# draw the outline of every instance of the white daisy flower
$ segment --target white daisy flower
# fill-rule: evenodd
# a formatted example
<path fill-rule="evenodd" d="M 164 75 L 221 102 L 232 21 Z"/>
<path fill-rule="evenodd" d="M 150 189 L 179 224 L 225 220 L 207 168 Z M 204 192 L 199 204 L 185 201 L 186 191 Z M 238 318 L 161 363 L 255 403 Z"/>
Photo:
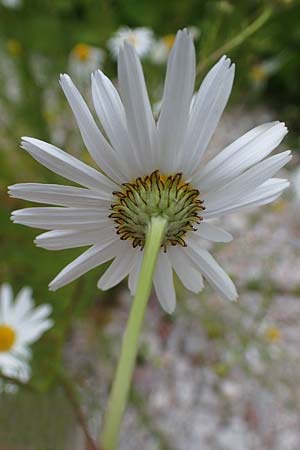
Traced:
<path fill-rule="evenodd" d="M 170 52 L 174 44 L 176 36 L 172 34 L 168 34 L 155 41 L 155 42 L 152 46 L 150 54 L 150 58 L 153 63 L 157 64 L 161 64 L 166 62 L 168 58 Z"/>
<path fill-rule="evenodd" d="M 51 250 L 57 250 L 85 246 L 92 246 L 61 271 L 49 285 L 52 291 L 66 285 L 98 265 L 113 259 L 112 264 L 98 282 L 98 287 L 104 290 L 113 287 L 129 274 L 129 289 L 134 295 L 141 264 L 146 230 L 151 217 L 161 215 L 169 221 L 153 280 L 155 290 L 162 307 L 168 312 L 174 311 L 176 298 L 173 282 L 173 270 L 188 289 L 196 293 L 203 289 L 202 275 L 220 295 L 230 300 L 236 299 L 237 293 L 232 281 L 207 250 L 201 247 L 202 239 L 214 242 L 229 242 L 233 238 L 228 232 L 210 223 L 209 219 L 271 202 L 289 185 L 286 180 L 271 177 L 291 159 L 289 150 L 270 157 L 271 151 L 277 147 L 287 132 L 284 123 L 275 122 L 263 124 L 246 133 L 205 164 L 203 156 L 230 95 L 234 74 L 234 65 L 224 56 L 207 74 L 195 98 L 194 105 L 190 108 L 195 78 L 195 53 L 192 39 L 187 31 L 179 31 L 169 59 L 160 115 L 156 124 L 152 114 L 141 65 L 135 49 L 126 42 L 119 53 L 118 68 L 120 95 L 108 78 L 99 70 L 92 77 L 92 90 L 94 105 L 107 139 L 96 124 L 86 104 L 68 75 L 61 75 L 61 85 L 76 118 L 84 143 L 101 172 L 87 165 L 51 144 L 29 137 L 23 138 L 22 148 L 50 170 L 84 187 L 38 184 L 18 184 L 10 187 L 10 195 L 17 198 L 59 206 L 21 209 L 13 213 L 12 220 L 16 223 L 48 230 L 36 238 L 37 246 Z"/>
<path fill-rule="evenodd" d="M 137 54 L 141 58 L 147 55 L 154 41 L 153 34 L 152 30 L 148 28 L 144 27 L 140 27 L 133 29 L 126 27 L 121 27 L 116 32 L 111 39 L 109 39 L 107 45 L 112 54 L 115 59 L 117 59 L 120 49 L 124 46 L 124 42 L 128 42 L 134 47 Z"/>
<path fill-rule="evenodd" d="M 91 72 L 99 68 L 101 68 L 104 61 L 104 51 L 100 48 L 91 46 L 83 43 L 78 43 L 72 50 L 70 54 L 69 63 L 69 69 L 71 74 L 78 80 L 84 80 L 89 77 Z"/>
<path fill-rule="evenodd" d="M 34 308 L 31 289 L 25 286 L 17 295 L 15 301 L 13 301 L 13 293 L 10 284 L 3 284 L 0 288 L 0 370 L 4 375 L 13 377 L 25 382 L 30 378 L 30 370 L 29 361 L 31 356 L 30 345 L 34 342 L 47 330 L 54 324 L 48 317 L 51 312 L 51 307 L 48 305 L 44 305 Z"/>

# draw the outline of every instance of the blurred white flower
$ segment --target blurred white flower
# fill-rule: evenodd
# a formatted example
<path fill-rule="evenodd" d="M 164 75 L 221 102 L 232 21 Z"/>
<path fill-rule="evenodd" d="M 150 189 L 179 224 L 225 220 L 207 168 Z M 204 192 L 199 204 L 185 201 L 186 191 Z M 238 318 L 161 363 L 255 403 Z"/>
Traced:
<path fill-rule="evenodd" d="M 145 27 L 141 27 L 133 29 L 131 29 L 128 27 L 121 27 L 113 36 L 108 42 L 107 46 L 111 52 L 113 57 L 117 59 L 119 52 L 120 48 L 123 46 L 124 42 L 129 42 L 135 49 L 139 57 L 143 57 L 148 54 L 154 42 L 153 33 L 151 29 Z"/>
<path fill-rule="evenodd" d="M 151 49 L 150 56 L 153 63 L 158 64 L 162 64 L 166 62 L 169 54 L 172 48 L 175 41 L 176 35 L 174 34 L 167 34 L 154 42 Z M 189 32 L 194 41 L 198 39 L 200 35 L 200 29 L 194 26 L 191 26 L 187 28 Z"/>
<path fill-rule="evenodd" d="M 168 34 L 157 40 L 153 45 L 151 50 L 150 57 L 153 63 L 158 64 L 162 64 L 166 62 L 168 58 L 168 56 L 172 48 L 175 41 L 175 37 L 177 37 L 173 34 Z"/>
<path fill-rule="evenodd" d="M 72 50 L 70 54 L 69 61 L 69 70 L 72 75 L 79 81 L 87 80 L 89 83 L 91 72 L 95 71 L 96 69 L 101 68 L 104 61 L 104 51 L 100 48 L 87 45 L 83 43 L 78 43 Z"/>
<path fill-rule="evenodd" d="M 51 312 L 51 307 L 48 305 L 44 305 L 34 308 L 31 289 L 25 286 L 17 295 L 15 301 L 13 301 L 13 292 L 10 284 L 3 284 L 0 288 L 0 369 L 3 374 L 7 376 L 16 378 L 24 382 L 28 380 L 30 376 L 30 370 L 29 361 L 31 356 L 31 352 L 29 346 L 34 342 L 47 330 L 53 325 L 53 321 L 48 317 Z"/>
<path fill-rule="evenodd" d="M 1 4 L 6 7 L 12 9 L 17 9 L 21 7 L 22 5 L 22 0 L 1 0 Z"/>
<path fill-rule="evenodd" d="M 231 399 L 237 399 L 241 394 L 241 387 L 239 383 L 237 382 L 232 381 L 228 379 L 226 379 L 222 382 L 221 386 L 221 390 L 223 394 L 227 397 Z"/>

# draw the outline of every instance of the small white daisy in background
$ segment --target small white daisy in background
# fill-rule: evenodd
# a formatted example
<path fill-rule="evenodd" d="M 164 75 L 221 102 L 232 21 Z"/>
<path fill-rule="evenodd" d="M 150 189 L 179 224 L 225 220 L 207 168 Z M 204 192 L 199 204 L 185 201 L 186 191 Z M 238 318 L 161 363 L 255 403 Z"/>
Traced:
<path fill-rule="evenodd" d="M 271 59 L 262 61 L 253 65 L 249 73 L 249 77 L 255 89 L 260 89 L 265 86 L 270 77 L 279 71 L 282 66 L 285 62 L 283 57 L 277 57 Z"/>
<path fill-rule="evenodd" d="M 108 41 L 107 45 L 113 57 L 116 59 L 118 58 L 119 50 L 124 46 L 124 42 L 128 42 L 134 47 L 136 52 L 138 56 L 142 58 L 146 56 L 149 52 L 153 44 L 154 40 L 153 33 L 151 29 L 144 27 L 140 27 L 132 29 L 128 27 L 120 27 Z"/>
<path fill-rule="evenodd" d="M 89 81 L 91 72 L 95 71 L 96 69 L 101 68 L 104 61 L 105 55 L 104 51 L 100 48 L 88 45 L 83 43 L 78 43 L 72 50 L 70 54 L 69 61 L 69 70 L 71 74 L 76 80 L 81 81 Z"/>
<path fill-rule="evenodd" d="M 151 49 L 150 58 L 153 63 L 158 64 L 162 64 L 166 62 L 168 58 L 170 52 L 172 48 L 175 41 L 176 35 L 174 34 L 169 34 L 162 37 L 155 41 Z"/>
<path fill-rule="evenodd" d="M 287 132 L 285 125 L 279 122 L 265 123 L 249 131 L 210 159 L 203 156 L 229 98 L 234 78 L 234 66 L 227 57 L 223 56 L 205 77 L 191 107 L 196 71 L 194 41 L 186 29 L 178 33 L 169 58 L 160 114 L 156 123 L 152 112 L 140 61 L 133 46 L 125 42 L 119 53 L 118 64 L 119 93 L 112 83 L 100 70 L 92 76 L 92 94 L 95 108 L 106 137 L 97 125 L 84 100 L 68 75 L 61 75 L 61 85 L 77 121 L 84 143 L 101 172 L 91 167 L 51 144 L 29 137 L 23 137 L 22 147 L 36 160 L 51 170 L 83 187 L 33 183 L 13 185 L 9 189 L 10 195 L 16 198 L 58 206 L 21 209 L 12 213 L 12 220 L 16 223 L 47 230 L 35 239 L 37 246 L 50 250 L 89 246 L 80 256 L 63 269 L 49 285 L 52 291 L 66 285 L 102 263 L 113 260 L 111 265 L 98 282 L 98 287 L 105 290 L 115 286 L 129 274 L 128 283 L 131 294 L 135 293 L 143 255 L 146 229 L 153 216 L 161 216 L 168 221 L 153 280 L 155 290 L 162 307 L 169 313 L 175 310 L 176 298 L 173 279 L 173 269 L 186 288 L 198 294 L 203 288 L 203 275 L 221 297 L 234 301 L 238 296 L 233 282 L 202 244 L 203 240 L 214 242 L 228 242 L 233 239 L 229 233 L 207 220 L 274 201 L 289 184 L 286 180 L 271 177 L 291 159 L 290 151 L 268 156 L 280 143 Z"/>
<path fill-rule="evenodd" d="M 166 62 L 168 58 L 170 52 L 174 44 L 176 36 L 175 34 L 168 34 L 156 40 L 153 44 L 151 48 L 150 57 L 151 61 L 156 64 L 162 64 Z M 200 35 L 200 29 L 194 26 L 188 28 L 190 34 L 194 41 L 198 39 Z"/>
<path fill-rule="evenodd" d="M 53 325 L 53 321 L 49 317 L 52 308 L 48 305 L 43 305 L 35 308 L 32 296 L 32 290 L 26 286 L 19 292 L 14 301 L 12 287 L 8 284 L 3 284 L 0 288 L 0 370 L 4 375 L 18 379 L 23 382 L 27 382 L 30 377 L 30 367 L 29 363 L 31 356 L 30 344 L 38 340 L 41 335 Z"/>
<path fill-rule="evenodd" d="M 23 4 L 22 0 L 1 0 L 1 4 L 6 7 L 10 9 L 19 9 L 22 5 Z"/>

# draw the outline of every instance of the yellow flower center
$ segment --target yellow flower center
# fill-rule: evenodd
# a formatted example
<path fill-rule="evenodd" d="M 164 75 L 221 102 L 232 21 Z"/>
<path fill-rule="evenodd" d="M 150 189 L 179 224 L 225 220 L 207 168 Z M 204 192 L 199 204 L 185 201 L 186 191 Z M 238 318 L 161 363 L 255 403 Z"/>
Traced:
<path fill-rule="evenodd" d="M 2 324 L 1 326 L 0 324 L 0 352 L 6 352 L 10 350 L 15 342 L 16 334 L 15 332 L 10 326 Z"/>
<path fill-rule="evenodd" d="M 278 328 L 274 326 L 270 326 L 270 327 L 266 329 L 265 334 L 266 339 L 271 342 L 273 343 L 278 342 L 281 338 L 281 332 Z"/>
<path fill-rule="evenodd" d="M 134 46 L 136 46 L 138 42 L 137 36 L 133 33 L 129 34 L 129 35 L 126 40 Z"/>
<path fill-rule="evenodd" d="M 113 192 L 116 202 L 111 205 L 112 212 L 109 217 L 113 219 L 116 225 L 116 231 L 121 240 L 131 239 L 133 247 L 144 247 L 146 232 L 152 216 L 161 216 L 167 219 L 167 226 L 165 235 L 162 246 L 166 252 L 167 245 L 177 245 L 186 246 L 184 238 L 188 231 L 196 230 L 196 226 L 202 221 L 201 213 L 205 208 L 200 197 L 200 192 L 182 180 L 182 174 L 178 173 L 174 175 L 165 176 L 157 170 L 147 176 L 138 178 L 132 182 L 123 184 L 123 189 L 118 192 Z"/>
<path fill-rule="evenodd" d="M 80 43 L 82 44 L 78 44 L 73 48 L 72 52 L 75 57 L 79 60 L 82 61 L 86 61 L 89 59 L 91 52 L 91 48 L 89 45 Z"/>
<path fill-rule="evenodd" d="M 11 55 L 16 56 L 20 55 L 22 48 L 21 44 L 18 40 L 14 39 L 9 39 L 6 44 L 8 50 Z"/>
<path fill-rule="evenodd" d="M 175 41 L 175 35 L 171 34 L 169 34 L 162 37 L 163 44 L 164 43 L 168 49 L 168 50 L 172 50 L 170 49 L 172 48 Z"/>
<path fill-rule="evenodd" d="M 254 81 L 259 82 L 263 81 L 267 78 L 267 74 L 262 65 L 260 64 L 255 64 L 252 68 L 250 72 L 250 76 Z"/>

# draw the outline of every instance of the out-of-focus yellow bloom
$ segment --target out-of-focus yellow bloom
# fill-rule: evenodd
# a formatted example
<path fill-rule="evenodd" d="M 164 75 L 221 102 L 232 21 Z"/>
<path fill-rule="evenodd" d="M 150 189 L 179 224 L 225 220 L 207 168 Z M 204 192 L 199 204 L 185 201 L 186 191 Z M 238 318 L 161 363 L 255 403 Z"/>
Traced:
<path fill-rule="evenodd" d="M 173 34 L 169 34 L 162 37 L 163 44 L 164 43 L 168 50 L 171 50 L 175 41 L 175 35 Z"/>
<path fill-rule="evenodd" d="M 84 83 L 89 83 L 90 79 L 90 74 L 101 67 L 104 60 L 104 53 L 102 49 L 97 47 L 91 46 L 87 44 L 82 43 L 78 43 L 72 50 L 70 54 L 69 61 L 69 66 L 68 70 L 71 75 L 75 78 L 77 82 Z"/>
<path fill-rule="evenodd" d="M 262 64 L 256 64 L 251 68 L 250 73 L 250 77 L 253 81 L 258 82 L 260 82 L 265 81 L 268 75 Z"/>
<path fill-rule="evenodd" d="M 160 38 L 153 43 L 150 54 L 150 58 L 154 64 L 164 64 L 167 60 L 176 38 L 175 34 L 170 33 L 170 34 L 165 35 Z M 198 27 L 194 26 L 187 27 L 187 28 L 192 37 L 194 41 L 198 39 L 200 35 L 200 31 L 201 31 Z"/>
<path fill-rule="evenodd" d="M 278 342 L 281 338 L 281 331 L 275 326 L 270 326 L 266 329 L 264 334 L 266 339 L 272 343 L 274 343 Z"/>
<path fill-rule="evenodd" d="M 282 199 L 278 199 L 278 201 L 274 204 L 272 204 L 271 208 L 273 212 L 280 214 L 280 213 L 284 212 L 287 206 L 286 202 Z"/>
<path fill-rule="evenodd" d="M 72 51 L 72 55 L 77 59 L 83 62 L 89 60 L 89 59 L 91 55 L 91 47 L 88 45 L 83 43 L 79 43 L 74 47 Z"/>
<path fill-rule="evenodd" d="M 11 55 L 16 56 L 20 55 L 22 51 L 22 46 L 20 42 L 16 39 L 10 39 L 6 42 L 6 46 L 8 51 Z"/>
<path fill-rule="evenodd" d="M 15 331 L 10 326 L 6 325 L 0 325 L 0 352 L 6 352 L 10 351 L 13 346 L 15 341 L 16 335 Z"/>

